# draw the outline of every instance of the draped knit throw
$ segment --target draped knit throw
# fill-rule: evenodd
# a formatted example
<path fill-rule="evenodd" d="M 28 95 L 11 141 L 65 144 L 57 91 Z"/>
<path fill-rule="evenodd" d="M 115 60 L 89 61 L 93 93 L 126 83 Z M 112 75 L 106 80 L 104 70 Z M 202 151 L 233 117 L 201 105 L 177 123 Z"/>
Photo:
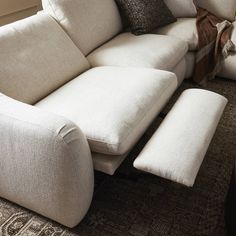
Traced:
<path fill-rule="evenodd" d="M 200 84 L 204 84 L 209 80 L 214 78 L 216 74 L 220 69 L 221 61 L 229 55 L 230 51 L 234 46 L 233 42 L 230 40 L 233 27 L 231 22 L 228 21 L 219 17 L 217 17 L 206 10 L 198 7 L 197 20 L 196 22 L 198 34 L 198 50 L 196 56 L 196 61 L 195 70 L 193 78 L 194 81 Z"/>

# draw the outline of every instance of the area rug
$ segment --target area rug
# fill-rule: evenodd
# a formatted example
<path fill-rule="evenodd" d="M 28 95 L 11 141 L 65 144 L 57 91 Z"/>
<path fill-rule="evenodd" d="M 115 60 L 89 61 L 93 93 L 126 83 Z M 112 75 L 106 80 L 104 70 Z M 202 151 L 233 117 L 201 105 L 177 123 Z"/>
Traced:
<path fill-rule="evenodd" d="M 114 176 L 108 176 L 100 173 L 96 173 L 96 182 L 94 198 L 90 209 L 86 217 L 78 226 L 73 229 L 69 229 L 3 199 L 0 199 L 0 236 L 11 236 L 15 235 L 30 236 L 88 236 L 92 235 L 101 236 L 111 235 L 116 236 L 164 236 L 168 235 L 175 236 L 187 236 L 208 235 L 216 236 L 227 235 L 224 217 L 225 211 L 225 203 L 233 167 L 234 159 L 236 156 L 236 82 L 218 78 L 208 83 L 207 89 L 217 92 L 225 96 L 229 99 L 229 103 L 208 151 L 193 188 L 188 188 L 152 175 L 142 173 L 136 170 L 132 167 L 132 163 L 135 158 L 161 122 L 162 118 L 158 117 L 143 136 L 124 163 L 123 163 Z M 197 86 L 190 81 L 186 80 L 180 87 L 162 113 L 167 113 L 183 90 Z"/>

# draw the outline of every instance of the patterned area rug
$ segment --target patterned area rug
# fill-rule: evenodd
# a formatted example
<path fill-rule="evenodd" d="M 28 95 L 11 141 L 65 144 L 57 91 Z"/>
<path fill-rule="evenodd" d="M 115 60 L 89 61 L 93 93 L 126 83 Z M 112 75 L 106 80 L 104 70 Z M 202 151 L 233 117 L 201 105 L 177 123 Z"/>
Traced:
<path fill-rule="evenodd" d="M 214 91 L 226 96 L 229 99 L 229 103 L 212 142 L 197 178 L 196 185 L 192 188 L 188 188 L 154 176 L 136 171 L 132 166 L 133 159 L 136 157 L 147 141 L 160 124 L 161 118 L 156 119 L 125 161 L 114 176 L 107 176 L 100 173 L 96 173 L 96 184 L 93 202 L 88 214 L 82 222 L 78 226 L 73 229 L 69 229 L 9 202 L 0 198 L 0 236 L 7 236 L 19 235 L 26 236 L 76 236 L 89 235 L 104 236 L 108 235 L 133 236 L 162 236 L 169 235 L 174 236 L 213 235 L 215 236 L 226 235 L 226 230 L 224 218 L 224 213 L 226 196 L 228 189 L 234 161 L 233 159 L 236 155 L 236 83 L 228 80 L 216 79 L 208 84 L 207 89 Z M 165 113 L 169 111 L 175 101 L 183 90 L 188 88 L 197 87 L 190 81 L 185 81 L 176 93 L 173 98 L 164 110 Z"/>

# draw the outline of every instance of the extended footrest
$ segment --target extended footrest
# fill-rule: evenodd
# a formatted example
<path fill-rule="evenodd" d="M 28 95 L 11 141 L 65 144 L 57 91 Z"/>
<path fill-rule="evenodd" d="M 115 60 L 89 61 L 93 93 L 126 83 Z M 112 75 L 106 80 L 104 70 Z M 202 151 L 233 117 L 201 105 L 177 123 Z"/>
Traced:
<path fill-rule="evenodd" d="M 172 109 L 163 121 L 161 125 L 147 144 L 141 153 L 134 162 L 134 167 L 141 170 L 185 185 L 191 187 L 194 183 L 198 172 L 214 134 L 227 102 L 226 98 L 216 93 L 200 89 L 189 89 L 184 91 Z"/>

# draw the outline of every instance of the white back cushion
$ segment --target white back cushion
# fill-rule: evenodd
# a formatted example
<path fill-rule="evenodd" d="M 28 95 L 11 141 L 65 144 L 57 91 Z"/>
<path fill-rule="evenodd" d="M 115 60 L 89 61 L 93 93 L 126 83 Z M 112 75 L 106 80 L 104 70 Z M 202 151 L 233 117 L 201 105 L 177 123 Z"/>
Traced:
<path fill-rule="evenodd" d="M 233 21 L 235 20 L 236 8 L 236 0 L 196 0 L 197 5 L 201 7 L 206 9 L 211 12 L 217 16 L 221 17 L 228 20 Z"/>
<path fill-rule="evenodd" d="M 49 94 L 85 70 L 89 68 L 89 64 L 83 55 L 61 28 L 51 17 L 44 14 L 40 14 L 0 28 L 0 92 L 1 92 L 11 97 L 26 103 L 33 104 Z"/>
<path fill-rule="evenodd" d="M 164 1 L 175 17 L 195 17 L 197 13 L 196 7 L 193 1 L 194 0 L 164 0 Z"/>
<path fill-rule="evenodd" d="M 80 49 L 86 56 L 94 49 L 110 39 L 120 32 L 122 28 L 121 18 L 116 4 L 114 0 L 42 0 L 44 10 L 56 19 L 61 25 L 69 35 L 74 42 Z"/>

